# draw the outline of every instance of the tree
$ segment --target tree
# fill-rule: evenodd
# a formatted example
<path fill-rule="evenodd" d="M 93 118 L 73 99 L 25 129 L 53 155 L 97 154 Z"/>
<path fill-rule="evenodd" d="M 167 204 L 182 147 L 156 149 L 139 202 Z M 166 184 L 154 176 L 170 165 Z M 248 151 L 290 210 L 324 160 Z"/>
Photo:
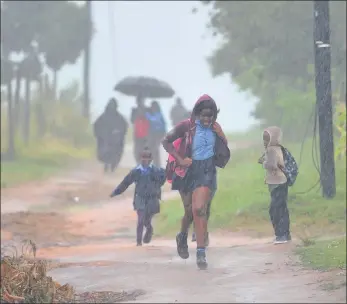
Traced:
<path fill-rule="evenodd" d="M 14 142 L 14 131 L 15 129 L 13 116 L 14 110 L 13 112 L 12 90 L 13 68 L 13 63 L 7 59 L 1 58 L 1 85 L 5 85 L 7 89 L 7 106 L 8 114 L 7 112 L 8 118 L 8 138 L 7 155 L 7 159 L 11 160 L 15 159 L 15 154 L 16 154 Z"/>
<path fill-rule="evenodd" d="M 278 123 L 295 135 L 306 122 L 315 99 L 313 85 L 314 80 L 313 67 L 314 62 L 313 45 L 313 3 L 309 1 L 264 1 L 260 2 L 250 1 L 203 1 L 212 6 L 208 27 L 211 32 L 219 36 L 223 42 L 208 58 L 214 77 L 225 73 L 231 74 L 233 82 L 237 83 L 242 90 L 249 90 L 260 99 L 253 114 L 257 118 L 267 123 Z M 346 3 L 341 1 L 330 2 L 331 22 L 332 70 L 335 90 L 345 78 L 346 55 L 345 51 L 346 39 Z M 293 128 L 292 119 L 295 113 L 297 128 Z M 305 108 L 305 112 L 293 109 L 293 107 Z"/>
<path fill-rule="evenodd" d="M 53 81 L 55 93 L 57 86 L 57 75 L 61 68 L 67 63 L 72 64 L 79 58 L 86 44 L 86 41 L 90 41 L 90 35 L 88 34 L 87 17 L 87 13 L 85 8 L 68 1 L 44 1 L 50 8 L 49 14 L 46 15 L 42 22 L 47 24 L 40 32 L 38 40 L 39 51 L 44 54 L 46 64 L 53 72 Z"/>

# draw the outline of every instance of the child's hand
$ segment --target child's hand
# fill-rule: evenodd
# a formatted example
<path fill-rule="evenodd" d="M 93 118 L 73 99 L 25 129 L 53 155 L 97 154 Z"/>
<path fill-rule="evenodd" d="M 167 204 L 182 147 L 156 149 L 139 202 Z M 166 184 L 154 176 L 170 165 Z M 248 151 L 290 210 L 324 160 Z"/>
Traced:
<path fill-rule="evenodd" d="M 179 165 L 183 167 L 189 167 L 192 163 L 192 159 L 190 158 L 184 158 L 180 163 L 179 161 Z"/>
<path fill-rule="evenodd" d="M 263 164 L 264 162 L 264 155 L 262 155 L 258 160 L 259 165 L 260 164 Z"/>

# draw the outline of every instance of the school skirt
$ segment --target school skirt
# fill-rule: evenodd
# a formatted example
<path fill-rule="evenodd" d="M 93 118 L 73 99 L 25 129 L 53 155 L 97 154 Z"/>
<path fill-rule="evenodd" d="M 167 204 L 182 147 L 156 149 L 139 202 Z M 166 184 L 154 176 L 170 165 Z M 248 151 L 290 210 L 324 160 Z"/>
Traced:
<path fill-rule="evenodd" d="M 183 178 L 179 176 L 174 173 L 172 179 L 172 190 L 176 190 L 181 191 L 185 193 L 191 193 L 196 189 L 200 187 L 208 187 L 212 192 L 216 192 L 217 186 L 216 167 L 214 161 L 214 157 L 204 160 L 193 160 L 192 165 L 188 169 L 185 176 Z"/>

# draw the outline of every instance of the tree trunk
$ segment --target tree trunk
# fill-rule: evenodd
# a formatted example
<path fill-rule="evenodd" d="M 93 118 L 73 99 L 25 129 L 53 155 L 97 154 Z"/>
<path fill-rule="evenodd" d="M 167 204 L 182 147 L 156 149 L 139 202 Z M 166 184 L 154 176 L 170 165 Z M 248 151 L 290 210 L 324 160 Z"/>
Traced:
<path fill-rule="evenodd" d="M 23 132 L 23 136 L 25 144 L 27 144 L 29 143 L 30 131 L 30 97 L 31 99 L 30 92 L 30 80 L 31 79 L 27 78 L 25 80 L 25 96 L 24 115 Z"/>
<path fill-rule="evenodd" d="M 12 89 L 12 81 L 10 80 L 7 85 L 7 91 L 8 111 L 8 142 L 7 159 L 10 160 L 14 160 L 16 155 L 15 148 L 15 137 L 14 116 L 13 102 Z"/>
<path fill-rule="evenodd" d="M 57 80 L 58 74 L 57 76 L 58 72 L 59 71 L 55 70 L 53 72 L 53 98 L 55 103 L 57 100 L 57 86 L 58 78 Z"/>
<path fill-rule="evenodd" d="M 38 131 L 38 138 L 42 138 L 45 135 L 46 131 L 46 121 L 44 113 L 44 107 L 43 109 L 44 103 L 43 105 L 44 99 L 44 87 L 43 80 L 41 76 L 39 76 L 38 87 L 39 95 L 39 99 L 36 108 L 36 115 Z"/>
<path fill-rule="evenodd" d="M 88 40 L 85 47 L 84 54 L 84 86 L 84 95 L 83 112 L 82 114 L 84 118 L 86 118 L 89 122 L 90 116 L 90 84 L 89 80 L 90 76 L 90 46 L 91 44 L 89 38 Z M 91 31 L 91 27 L 92 19 L 91 9 L 92 1 L 87 1 L 86 3 L 86 7 L 88 16 L 87 21 L 88 19 L 88 30 Z"/>
<path fill-rule="evenodd" d="M 14 126 L 16 131 L 20 126 L 21 124 L 21 118 L 20 99 L 21 81 L 22 80 L 21 76 L 20 69 L 18 68 L 15 75 L 16 83 L 14 101 Z"/>

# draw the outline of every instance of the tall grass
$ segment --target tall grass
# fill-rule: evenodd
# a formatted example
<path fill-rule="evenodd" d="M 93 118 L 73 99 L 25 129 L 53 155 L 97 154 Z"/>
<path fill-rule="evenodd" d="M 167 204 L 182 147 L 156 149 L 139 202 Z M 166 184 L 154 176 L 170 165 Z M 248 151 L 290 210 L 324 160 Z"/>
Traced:
<path fill-rule="evenodd" d="M 15 139 L 16 155 L 15 161 L 7 162 L 2 159 L 1 168 L 1 187 L 8 187 L 20 183 L 36 179 L 44 178 L 61 170 L 65 167 L 73 162 L 89 159 L 94 155 L 94 141 L 90 124 L 81 116 L 78 99 L 76 99 L 76 87 L 72 86 L 61 92 L 60 99 L 55 102 L 36 99 L 32 100 L 30 128 L 30 140 L 28 144 L 23 143 L 22 130 L 23 126 L 19 124 L 16 129 Z M 1 111 L 1 154 L 4 155 L 7 149 L 8 137 L 6 111 Z M 43 111 L 45 122 L 45 133 L 41 137 L 39 130 L 39 126 L 37 118 L 37 105 L 41 105 Z"/>
<path fill-rule="evenodd" d="M 269 235 L 273 234 L 268 212 L 270 198 L 267 187 L 264 183 L 264 171 L 261 165 L 257 164 L 257 160 L 261 154 L 262 150 L 260 146 L 234 152 L 231 161 L 225 169 L 218 171 L 218 190 L 213 201 L 209 226 L 211 230 L 221 228 L 236 231 L 247 231 L 258 236 Z M 313 163 L 311 150 L 312 140 L 308 140 L 305 145 L 299 170 L 300 172 L 295 185 L 290 189 L 288 206 L 291 214 L 291 223 L 293 234 L 302 238 L 333 234 L 346 233 L 346 163 L 340 159 L 336 161 L 337 194 L 334 199 L 329 200 L 323 199 L 318 185 L 315 189 L 308 191 L 319 179 L 319 175 Z M 178 200 L 163 203 L 161 213 L 157 220 L 157 229 L 160 234 L 171 234 L 179 229 L 181 217 L 183 213 L 182 203 Z M 287 144 L 286 146 L 291 152 L 299 162 L 301 144 Z"/>

